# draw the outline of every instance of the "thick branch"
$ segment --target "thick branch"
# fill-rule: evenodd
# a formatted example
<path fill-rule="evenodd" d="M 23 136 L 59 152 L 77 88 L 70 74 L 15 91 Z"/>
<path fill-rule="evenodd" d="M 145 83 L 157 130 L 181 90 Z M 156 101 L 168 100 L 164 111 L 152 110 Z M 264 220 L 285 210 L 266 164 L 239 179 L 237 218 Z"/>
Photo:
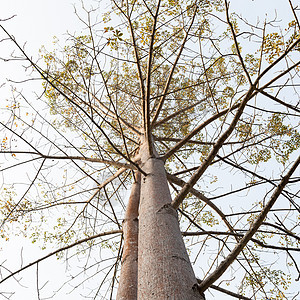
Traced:
<path fill-rule="evenodd" d="M 299 165 L 300 163 L 300 155 L 291 168 L 288 172 L 282 179 L 280 183 L 274 191 L 270 199 L 258 217 L 251 226 L 247 233 L 244 236 L 224 261 L 222 261 L 218 268 L 214 272 L 201 282 L 199 286 L 200 291 L 204 291 L 222 275 L 241 252 L 248 242 L 253 236 L 257 231 L 261 224 L 262 224 L 268 213 L 278 198 L 281 194 L 284 188 L 288 182 L 290 178 Z"/>
<path fill-rule="evenodd" d="M 234 129 L 242 114 L 247 103 L 253 96 L 254 87 L 251 87 L 243 100 L 240 104 L 238 110 L 231 123 L 227 129 L 220 137 L 215 144 L 212 149 L 203 163 L 194 174 L 178 194 L 173 201 L 172 206 L 177 209 L 190 190 L 196 183 L 209 166 L 226 140 L 230 135 Z"/>
<path fill-rule="evenodd" d="M 146 85 L 146 89 L 145 98 L 142 99 L 143 103 L 142 108 L 143 106 L 143 119 L 144 133 L 146 138 L 148 150 L 151 156 L 153 155 L 152 140 L 151 130 L 150 119 L 150 101 L 151 81 L 152 63 L 154 56 L 154 44 L 156 32 L 156 27 L 158 19 L 158 15 L 160 7 L 160 4 L 161 0 L 159 0 L 157 5 L 155 14 L 153 18 L 153 23 L 152 27 L 151 38 L 149 48 L 148 59 L 147 64 Z"/>

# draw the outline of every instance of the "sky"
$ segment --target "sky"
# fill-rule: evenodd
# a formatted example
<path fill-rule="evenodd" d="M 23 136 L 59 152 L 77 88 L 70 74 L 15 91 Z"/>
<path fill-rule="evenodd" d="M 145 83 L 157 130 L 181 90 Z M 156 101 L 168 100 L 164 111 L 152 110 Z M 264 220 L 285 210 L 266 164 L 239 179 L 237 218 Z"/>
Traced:
<path fill-rule="evenodd" d="M 51 47 L 54 35 L 60 38 L 62 38 L 68 30 L 71 33 L 81 30 L 82 26 L 74 14 L 74 8 L 73 3 L 76 3 L 76 1 L 44 0 L 29 0 L 25 1 L 19 0 L 13 0 L 9 1 L 1 1 L 0 20 L 4 20 L 8 18 L 13 17 L 12 19 L 1 23 L 16 39 L 21 45 L 25 45 L 26 49 L 35 57 L 36 57 L 41 46 Z M 9 75 L 16 75 L 11 68 L 11 63 L 8 68 L 6 63 L 0 60 L 0 67 L 2 71 L 4 68 L 7 72 L 1 72 L 0 77 L 0 81 L 2 84 Z M 4 53 L 9 54 L 11 50 L 7 48 L 7 44 L 0 43 L 0 51 L 2 56 Z M 5 36 L 1 33 L 0 33 L 1 39 Z M 77 6 L 81 3 L 77 0 Z"/>
<path fill-rule="evenodd" d="M 21 44 L 26 43 L 25 47 L 29 53 L 36 57 L 41 46 L 51 47 L 54 35 L 62 39 L 67 31 L 71 33 L 80 32 L 82 26 L 74 14 L 74 8 L 73 3 L 80 7 L 80 1 L 58 0 L 11 0 L 9 1 L 1 1 L 0 17 L 1 23 Z M 0 264 L 3 263 L 5 257 L 11 260 L 10 266 L 12 270 L 18 268 L 21 264 L 24 258 L 27 263 L 34 260 L 38 257 L 46 254 L 50 250 L 41 251 L 38 246 L 28 241 L 15 237 L 10 240 L 6 245 L 0 245 Z M 16 282 L 10 281 L 0 286 L 0 292 L 12 290 L 12 283 L 15 294 L 11 299 L 17 299 L 29 300 L 38 299 L 36 284 L 36 268 L 23 272 L 21 277 L 25 279 L 24 283 L 25 287 L 21 287 L 17 288 Z M 58 261 L 54 256 L 46 263 L 40 263 L 40 270 L 46 270 L 46 272 L 39 272 L 40 276 L 40 286 L 47 282 L 47 289 L 51 284 L 54 290 L 59 288 L 61 283 L 65 280 L 65 266 Z M 20 65 L 8 63 L 0 60 L 0 86 L 9 78 L 16 78 L 19 73 L 23 75 L 23 69 Z M 1 108 L 5 99 L 11 97 L 11 84 L 7 82 L 5 87 L 0 89 Z M 67 295 L 67 290 L 62 290 L 60 295 L 63 295 L 62 300 L 81 299 L 79 291 L 71 295 Z M 4 53 L 8 55 L 12 50 L 2 43 L 0 43 L 0 52 L 2 58 Z M 14 181 L 13 175 L 6 181 Z M 13 18 L 4 22 L 4 20 L 13 16 Z M 0 33 L 1 40 L 5 37 Z M 0 294 L 0 300 L 4 299 Z"/>
<path fill-rule="evenodd" d="M 29 0 L 27 1 L 15 0 L 1 2 L 1 8 L 0 17 L 2 20 L 12 16 L 15 16 L 13 20 L 9 21 L 5 25 L 11 33 L 13 33 L 18 40 L 22 40 L 28 42 L 31 48 L 38 48 L 43 44 L 49 43 L 54 35 L 60 35 L 66 32 L 67 30 L 72 31 L 80 28 L 77 20 L 74 16 L 74 8 L 72 3 L 76 1 L 42 0 Z"/>
<path fill-rule="evenodd" d="M 74 13 L 74 3 L 80 10 L 81 2 L 77 0 L 10 0 L 1 2 L 0 16 L 1 24 L 22 44 L 26 43 L 26 48 L 33 56 L 37 57 L 38 51 L 42 46 L 51 47 L 54 36 L 63 38 L 68 30 L 70 33 L 81 32 L 82 25 Z M 290 16 L 290 12 L 280 10 L 282 2 L 288 2 L 285 0 L 254 0 L 252 1 L 244 0 L 231 1 L 233 9 L 247 14 L 249 21 L 255 21 L 258 10 L 262 19 L 270 7 L 278 8 L 279 15 L 282 17 Z M 28 261 L 34 260 L 38 255 L 46 253 L 40 251 L 36 246 L 24 241 L 20 242 L 19 238 L 13 238 L 4 249 L 0 244 L 0 258 L 9 255 L 15 258 L 14 262 L 16 268 L 21 262 L 20 252 L 23 251 L 23 256 L 27 256 Z M 24 289 L 16 290 L 16 295 L 11 299 L 21 299 L 28 300 L 37 299 L 36 281 L 32 280 L 36 274 L 36 269 L 22 273 L 24 278 L 28 276 L 28 288 Z M 48 277 L 55 281 L 60 282 L 64 280 L 65 267 L 53 258 L 49 262 L 46 268 L 50 272 L 42 275 L 41 280 L 46 282 Z M 21 66 L 13 66 L 1 60 L 0 61 L 0 86 L 5 82 L 7 78 L 15 78 L 15 75 L 22 71 Z M 4 88 L 0 89 L 0 101 L 10 97 L 10 84 L 6 84 Z M 12 51 L 6 44 L 0 43 L 0 56 L 7 55 Z M 62 300 L 77 299 L 81 299 L 80 292 L 70 295 L 64 294 Z M 208 295 L 207 299 L 217 299 L 219 295 L 215 294 L 215 298 L 211 295 Z M 222 295 L 222 299 L 226 300 L 231 298 Z M 2 21 L 13 16 L 15 17 L 7 21 Z M 0 39 L 4 39 L 4 35 L 0 33 Z M 275 15 L 274 9 L 269 14 Z M 4 260 L 0 260 L 0 265 L 3 261 Z"/>

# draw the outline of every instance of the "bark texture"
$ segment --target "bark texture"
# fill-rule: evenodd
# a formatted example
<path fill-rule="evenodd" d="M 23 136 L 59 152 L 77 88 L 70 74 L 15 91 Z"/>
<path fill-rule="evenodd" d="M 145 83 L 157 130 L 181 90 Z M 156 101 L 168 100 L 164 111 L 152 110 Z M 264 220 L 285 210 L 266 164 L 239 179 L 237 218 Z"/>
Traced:
<path fill-rule="evenodd" d="M 141 148 L 142 168 L 147 174 L 147 176 L 142 176 L 139 218 L 139 240 L 138 263 L 138 300 L 161 299 L 175 299 L 182 300 L 203 299 L 197 288 L 197 280 L 194 274 L 181 234 L 176 210 L 171 205 L 171 197 L 168 185 L 163 161 L 156 157 L 150 157 L 146 152 L 144 147 Z"/>
<path fill-rule="evenodd" d="M 140 173 L 136 173 L 136 180 L 132 187 L 132 188 L 125 215 L 125 218 L 123 222 L 123 232 L 124 242 L 120 280 L 117 295 L 117 300 L 137 300 L 137 290 L 138 268 L 138 211 L 140 196 L 140 182 L 141 178 Z"/>

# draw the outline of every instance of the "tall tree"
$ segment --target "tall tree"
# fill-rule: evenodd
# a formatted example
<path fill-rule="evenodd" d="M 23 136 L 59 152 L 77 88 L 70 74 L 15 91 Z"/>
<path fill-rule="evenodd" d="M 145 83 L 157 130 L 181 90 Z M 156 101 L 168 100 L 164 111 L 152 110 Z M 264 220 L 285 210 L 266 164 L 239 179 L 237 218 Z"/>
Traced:
<path fill-rule="evenodd" d="M 5 27 L 5 22 L 0 25 L 6 36 L 2 43 L 12 43 L 16 49 L 11 58 L 2 59 L 25 63 L 25 68 L 33 71 L 22 84 L 38 79 L 42 81 L 43 91 L 32 101 L 23 90 L 15 88 L 11 102 L 5 107 L 4 118 L 1 122 L 2 187 L 1 210 L 1 236 L 8 241 L 11 234 L 21 234 L 46 248 L 55 243 L 53 251 L 14 270 L 6 263 L 1 266 L 1 283 L 21 282 L 18 275 L 54 255 L 65 259 L 68 266 L 79 266 L 83 269 L 76 273 L 72 268 L 68 283 L 77 286 L 89 280 L 90 285 L 84 296 L 106 299 L 204 299 L 207 288 L 241 299 L 282 299 L 289 298 L 291 279 L 299 280 L 300 273 L 296 258 L 299 251 L 299 192 L 297 188 L 300 158 L 297 153 L 300 145 L 299 124 L 299 63 L 300 27 L 295 4 L 289 0 L 285 4 L 290 13 L 288 21 L 278 19 L 248 20 L 232 11 L 229 1 L 167 0 L 112 0 L 101 15 L 99 9 L 85 9 L 86 19 L 79 16 L 87 31 L 79 35 L 70 35 L 63 45 L 58 40 L 50 51 L 42 47 L 40 60 L 36 62 Z M 224 288 L 219 285 L 229 280 L 239 287 Z M 38 298 L 43 290 L 37 279 Z M 105 2 L 99 1 L 102 13 Z M 76 257 L 86 261 L 74 262 Z M 15 179 L 18 172 L 21 179 Z M 13 180 L 6 179 L 13 174 Z"/>

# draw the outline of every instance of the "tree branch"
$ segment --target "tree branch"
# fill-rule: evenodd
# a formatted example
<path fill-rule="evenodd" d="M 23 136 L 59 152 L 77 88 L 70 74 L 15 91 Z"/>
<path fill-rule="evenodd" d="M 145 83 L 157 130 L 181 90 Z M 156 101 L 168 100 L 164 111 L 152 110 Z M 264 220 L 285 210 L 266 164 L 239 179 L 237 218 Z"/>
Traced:
<path fill-rule="evenodd" d="M 146 90 L 145 97 L 142 99 L 143 103 L 142 108 L 143 106 L 143 122 L 145 138 L 150 157 L 154 156 L 153 155 L 152 138 L 151 132 L 150 109 L 150 101 L 151 83 L 151 79 L 152 63 L 154 56 L 154 44 L 156 32 L 156 28 L 160 6 L 160 4 L 161 0 L 158 0 L 158 3 L 156 7 L 156 11 L 154 16 L 153 18 L 153 22 L 150 42 L 148 54 L 147 68 L 146 77 Z"/>
<path fill-rule="evenodd" d="M 114 230 L 110 231 L 101 233 L 95 235 L 78 241 L 66 246 L 52 252 L 32 262 L 7 276 L 1 280 L 0 279 L 0 284 L 4 282 L 10 278 L 23 271 L 36 264 L 37 264 L 46 259 L 61 252 L 69 249 L 80 244 L 84 243 L 97 238 L 104 236 L 113 234 L 117 234 L 122 233 L 122 230 Z"/>
<path fill-rule="evenodd" d="M 273 100 L 278 103 L 287 107 L 299 113 L 300 113 L 300 109 L 299 109 L 296 107 L 284 102 L 284 101 L 281 100 L 276 97 L 274 97 L 274 96 L 267 93 L 261 89 L 258 89 L 256 90 L 265 96 Z"/>
<path fill-rule="evenodd" d="M 228 113 L 233 110 L 237 109 L 240 105 L 241 104 L 237 104 L 233 106 L 220 112 L 220 113 L 214 115 L 199 125 L 192 131 L 188 134 L 179 142 L 172 148 L 166 153 L 164 154 L 162 158 L 163 160 L 167 160 L 170 157 L 183 146 L 187 143 L 188 143 L 191 138 L 197 134 L 204 128 L 211 123 L 220 117 Z"/>
<path fill-rule="evenodd" d="M 195 103 L 180 110 L 179 110 L 172 114 L 160 120 L 152 125 L 152 128 L 154 128 L 163 124 L 180 114 L 193 108 L 204 101 L 207 100 L 207 97 L 203 99 L 199 101 L 198 101 Z M 162 93 L 166 96 L 168 94 L 166 93 Z"/>
<path fill-rule="evenodd" d="M 239 44 L 237 40 L 237 37 L 234 30 L 233 25 L 230 20 L 229 13 L 229 3 L 225 0 L 226 14 L 227 22 L 229 25 L 233 38 L 235 46 L 237 53 L 238 56 L 243 69 L 251 86 L 253 85 L 252 82 L 251 78 L 244 63 L 244 61 L 241 54 Z"/>
<path fill-rule="evenodd" d="M 281 194 L 289 179 L 300 164 L 300 155 L 286 175 L 282 179 L 280 183 L 274 191 L 270 199 L 261 212 L 248 231 L 227 257 L 225 260 L 223 260 L 216 270 L 200 283 L 199 288 L 200 291 L 203 292 L 222 275 L 241 252 L 248 242 L 253 236 L 257 231 L 261 224 L 262 224 L 268 213 L 278 198 Z"/>
<path fill-rule="evenodd" d="M 162 108 L 168 92 L 172 78 L 173 78 L 173 74 L 177 66 L 177 64 L 181 56 L 182 52 L 184 48 L 190 31 L 194 22 L 197 10 L 197 6 L 195 4 L 192 6 L 195 6 L 195 10 L 190 24 L 180 48 L 175 60 L 173 64 L 172 63 L 172 68 L 170 72 L 164 88 L 164 90 L 161 98 L 154 116 L 152 122 L 151 127 L 153 127 L 154 126 Z"/>
<path fill-rule="evenodd" d="M 199 191 L 193 188 L 191 188 L 189 192 L 198 198 L 205 203 L 210 207 L 219 215 L 226 225 L 230 231 L 233 231 L 233 228 L 226 218 L 225 214 L 211 201 L 206 197 Z M 175 176 L 168 173 L 167 174 L 167 179 L 171 182 L 179 186 L 184 187 L 186 184 L 187 183 L 183 180 Z"/>
<path fill-rule="evenodd" d="M 237 112 L 229 126 L 216 142 L 212 149 L 203 163 L 197 170 L 186 184 L 178 194 L 172 202 L 172 206 L 177 209 L 190 190 L 196 183 L 209 166 L 215 157 L 225 141 L 230 135 L 234 129 L 243 112 L 245 107 L 247 103 L 253 96 L 254 87 L 252 85 L 246 95 L 242 101 L 238 106 L 239 107 Z M 224 110 L 223 113 L 224 115 Z"/>
<path fill-rule="evenodd" d="M 224 293 L 233 297 L 236 298 L 244 300 L 252 300 L 249 298 L 244 296 L 233 292 L 228 290 L 215 285 L 211 285 L 210 288 L 214 289 L 220 292 Z M 201 280 L 197 278 L 198 284 L 201 284 L 202 280 Z"/>

